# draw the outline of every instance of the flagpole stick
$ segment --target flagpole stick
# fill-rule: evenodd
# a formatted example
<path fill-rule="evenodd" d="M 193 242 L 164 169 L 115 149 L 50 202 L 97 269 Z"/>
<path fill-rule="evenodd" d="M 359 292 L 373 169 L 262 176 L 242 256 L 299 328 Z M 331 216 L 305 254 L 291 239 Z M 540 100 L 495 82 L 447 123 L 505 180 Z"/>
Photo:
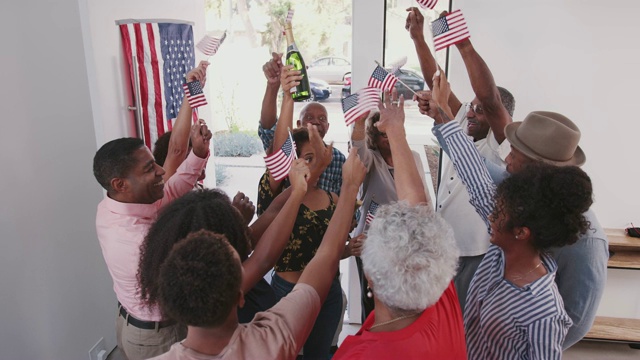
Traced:
<path fill-rule="evenodd" d="M 293 139 L 292 137 L 291 130 L 288 126 L 288 133 L 290 140 L 292 144 L 292 150 L 294 154 L 294 158 L 297 159 L 298 159 L 297 152 L 295 150 L 295 144 Z"/>
<path fill-rule="evenodd" d="M 417 96 L 417 93 L 402 81 L 397 77 L 396 76 L 397 81 L 401 83 L 403 85 L 410 91 L 415 95 Z M 384 67 L 376 60 L 374 60 L 376 64 L 384 69 Z"/>

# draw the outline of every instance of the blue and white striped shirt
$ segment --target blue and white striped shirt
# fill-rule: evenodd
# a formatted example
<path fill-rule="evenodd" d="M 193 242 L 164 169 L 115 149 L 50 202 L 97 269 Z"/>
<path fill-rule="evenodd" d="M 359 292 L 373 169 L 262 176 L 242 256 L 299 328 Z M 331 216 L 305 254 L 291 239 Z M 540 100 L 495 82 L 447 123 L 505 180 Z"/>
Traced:
<path fill-rule="evenodd" d="M 548 273 L 532 283 L 521 288 L 504 279 L 505 260 L 503 250 L 492 244 L 477 270 L 471 283 L 464 312 L 464 319 L 469 359 L 561 359 L 563 339 L 572 323 L 564 308 L 563 302 L 554 281 L 557 264 L 548 254 L 541 254 L 542 262 Z M 456 122 L 435 126 L 433 131 L 450 157 L 459 176 L 469 192 L 471 203 L 490 229 L 489 216 L 493 210 L 496 188 L 482 159 L 475 147 Z"/>

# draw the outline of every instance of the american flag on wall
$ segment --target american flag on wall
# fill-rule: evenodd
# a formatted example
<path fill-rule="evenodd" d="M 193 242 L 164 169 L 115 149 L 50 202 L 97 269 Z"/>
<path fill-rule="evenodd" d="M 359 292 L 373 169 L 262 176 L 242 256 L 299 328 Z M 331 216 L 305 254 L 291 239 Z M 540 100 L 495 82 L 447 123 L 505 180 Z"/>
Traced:
<path fill-rule="evenodd" d="M 195 67 L 195 57 L 192 25 L 184 23 L 130 22 L 119 22 L 125 58 L 129 69 L 132 89 L 135 85 L 133 66 L 133 56 L 137 57 L 137 69 L 140 88 L 140 99 L 143 129 L 141 134 L 147 146 L 151 148 L 159 136 L 170 130 L 172 126 L 172 119 L 176 118 L 184 97 L 183 80 L 188 72 Z"/>
<path fill-rule="evenodd" d="M 470 37 L 465 18 L 460 10 L 456 10 L 451 13 L 432 22 L 432 31 L 434 38 L 434 46 L 436 51 L 446 48 Z"/>
<path fill-rule="evenodd" d="M 296 156 L 296 148 L 290 132 L 288 138 L 279 150 L 265 157 L 265 163 L 271 174 L 276 181 L 282 180 L 287 177 L 293 161 Z"/>
<path fill-rule="evenodd" d="M 352 124 L 361 116 L 370 111 L 377 111 L 380 100 L 379 93 L 379 89 L 370 87 L 366 87 L 347 97 L 341 100 L 342 102 L 342 107 L 346 124 L 348 126 Z"/>
<path fill-rule="evenodd" d="M 381 89 L 384 91 L 391 91 L 394 87 L 397 81 L 397 77 L 378 65 L 375 69 L 370 78 L 367 86 Z"/>
<path fill-rule="evenodd" d="M 366 224 L 369 224 L 374 220 L 375 216 L 376 213 L 379 206 L 379 204 L 372 200 L 371 200 L 368 211 L 367 212 L 365 220 Z"/>
<path fill-rule="evenodd" d="M 434 8 L 438 1 L 439 0 L 417 0 L 418 4 L 423 8 L 427 8 L 432 9 Z"/>

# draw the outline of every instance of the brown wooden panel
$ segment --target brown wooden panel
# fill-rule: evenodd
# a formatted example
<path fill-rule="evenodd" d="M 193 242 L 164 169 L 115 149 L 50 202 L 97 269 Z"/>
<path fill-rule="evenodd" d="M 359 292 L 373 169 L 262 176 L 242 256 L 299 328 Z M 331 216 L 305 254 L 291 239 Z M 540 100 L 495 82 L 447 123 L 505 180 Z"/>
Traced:
<path fill-rule="evenodd" d="M 624 233 L 624 229 L 605 229 L 606 234 L 609 242 L 609 248 L 614 251 L 618 250 L 633 251 L 640 251 L 640 238 L 636 238 L 628 236 Z"/>
<path fill-rule="evenodd" d="M 605 317 L 597 316 L 591 329 L 584 339 L 619 341 L 628 342 L 635 342 L 640 343 L 640 319 L 606 317 Z"/>
<path fill-rule="evenodd" d="M 622 251 L 612 251 L 608 263 L 608 267 L 611 268 L 636 269 L 640 269 L 640 251 Z"/>

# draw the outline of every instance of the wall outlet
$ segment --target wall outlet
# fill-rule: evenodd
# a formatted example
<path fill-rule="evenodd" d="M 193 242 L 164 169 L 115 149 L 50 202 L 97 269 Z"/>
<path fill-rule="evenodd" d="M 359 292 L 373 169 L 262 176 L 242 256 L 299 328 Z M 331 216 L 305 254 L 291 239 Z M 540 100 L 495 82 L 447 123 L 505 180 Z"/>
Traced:
<path fill-rule="evenodd" d="M 106 359 L 106 355 L 108 355 L 108 351 L 105 344 L 104 338 L 101 337 L 97 343 L 89 350 L 89 360 L 102 360 Z"/>

